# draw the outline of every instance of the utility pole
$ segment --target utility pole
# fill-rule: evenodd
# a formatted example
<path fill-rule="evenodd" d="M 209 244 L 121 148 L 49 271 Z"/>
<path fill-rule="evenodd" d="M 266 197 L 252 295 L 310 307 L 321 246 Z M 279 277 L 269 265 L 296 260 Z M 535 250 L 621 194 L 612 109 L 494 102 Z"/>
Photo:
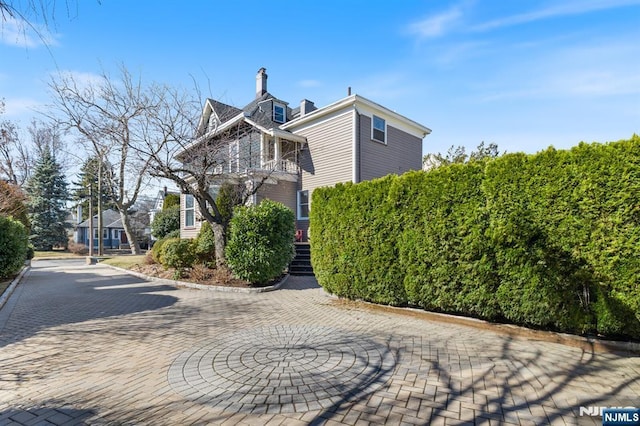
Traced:
<path fill-rule="evenodd" d="M 99 156 L 98 169 L 98 199 L 97 203 L 98 211 L 98 256 L 103 256 L 104 241 L 103 240 L 103 228 L 102 205 L 102 164 L 103 166 L 102 151 Z"/>
<path fill-rule="evenodd" d="M 93 219 L 93 183 L 90 183 L 89 188 L 89 256 L 92 257 L 94 256 L 94 245 L 93 236 L 94 232 Z"/>

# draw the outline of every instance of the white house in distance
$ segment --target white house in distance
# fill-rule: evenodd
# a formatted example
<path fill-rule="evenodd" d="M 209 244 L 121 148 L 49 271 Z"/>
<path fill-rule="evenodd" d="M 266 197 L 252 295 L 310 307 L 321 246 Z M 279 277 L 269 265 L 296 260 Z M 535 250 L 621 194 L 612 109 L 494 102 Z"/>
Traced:
<path fill-rule="evenodd" d="M 351 181 L 355 183 L 393 174 L 422 169 L 422 139 L 432 132 L 429 128 L 349 90 L 348 96 L 319 109 L 311 101 L 304 99 L 295 108 L 267 92 L 267 71 L 261 67 L 256 76 L 256 98 L 242 109 L 210 99 L 206 100 L 192 147 L 205 143 L 219 148 L 222 143 L 225 158 L 221 159 L 219 172 L 235 181 L 248 180 L 261 172 L 270 174 L 251 202 L 257 203 L 266 198 L 281 202 L 296 213 L 296 223 L 303 240 L 307 240 L 311 194 L 315 188 Z M 201 224 L 193 197 L 187 194 L 181 194 L 181 237 L 190 238 L 197 236 Z M 221 137 L 222 132 L 231 126 L 243 127 L 236 140 Z"/>

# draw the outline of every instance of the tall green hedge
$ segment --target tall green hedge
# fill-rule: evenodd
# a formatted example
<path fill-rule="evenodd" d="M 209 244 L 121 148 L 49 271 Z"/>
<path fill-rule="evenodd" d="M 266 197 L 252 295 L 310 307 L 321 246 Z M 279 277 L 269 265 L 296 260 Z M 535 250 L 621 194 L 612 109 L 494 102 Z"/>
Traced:
<path fill-rule="evenodd" d="M 509 154 L 497 159 L 445 166 L 426 172 L 414 172 L 356 184 L 344 184 L 314 190 L 310 218 L 314 236 L 312 243 L 312 263 L 319 282 L 326 290 L 339 296 L 393 305 L 414 305 L 430 310 L 463 314 L 493 320 L 503 320 L 529 326 L 578 333 L 596 333 L 619 337 L 640 338 L 640 138 L 635 135 L 629 140 L 605 144 L 581 144 L 570 150 L 548 149 L 535 155 Z"/>
<path fill-rule="evenodd" d="M 27 258 L 28 248 L 29 244 L 27 230 L 25 226 L 20 222 L 10 217 L 0 215 L 0 278 L 7 277 L 19 271 Z"/>

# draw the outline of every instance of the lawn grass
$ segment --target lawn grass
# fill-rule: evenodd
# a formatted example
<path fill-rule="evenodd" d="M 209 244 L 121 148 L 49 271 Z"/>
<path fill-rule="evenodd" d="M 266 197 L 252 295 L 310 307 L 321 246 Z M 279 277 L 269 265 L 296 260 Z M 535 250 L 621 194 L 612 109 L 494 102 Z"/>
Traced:
<path fill-rule="evenodd" d="M 104 260 L 100 262 L 106 264 L 117 267 L 125 269 L 130 269 L 136 265 L 141 265 L 145 263 L 146 255 L 125 255 L 121 256 L 114 256 Z"/>
<path fill-rule="evenodd" d="M 51 251 L 34 251 L 34 259 L 43 258 L 53 259 L 66 258 L 73 258 L 84 257 L 84 255 L 80 255 L 72 253 L 67 251 L 59 250 L 55 250 Z"/>

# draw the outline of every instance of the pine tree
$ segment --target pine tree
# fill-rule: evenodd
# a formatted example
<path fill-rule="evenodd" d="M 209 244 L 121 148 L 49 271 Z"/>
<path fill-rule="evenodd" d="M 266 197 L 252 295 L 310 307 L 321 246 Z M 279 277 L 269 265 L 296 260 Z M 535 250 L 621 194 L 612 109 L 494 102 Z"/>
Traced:
<path fill-rule="evenodd" d="M 93 197 L 92 206 L 95 215 L 97 212 L 98 185 L 97 178 L 99 166 L 97 157 L 91 157 L 84 162 L 78 174 L 78 181 L 71 182 L 75 188 L 72 190 L 72 200 L 76 203 L 81 205 L 83 215 L 82 220 L 88 219 L 89 215 L 89 198 L 91 193 Z M 110 164 L 103 164 L 102 169 L 102 206 L 103 210 L 112 209 L 116 210 L 117 208 L 114 202 L 114 189 L 108 187 L 108 183 L 113 179 L 108 179 L 109 175 L 113 175 Z"/>
<path fill-rule="evenodd" d="M 31 234 L 30 239 L 36 250 L 52 250 L 54 246 L 66 247 L 68 242 L 67 237 L 65 220 L 67 213 L 66 202 L 69 198 L 66 180 L 61 167 L 49 149 L 45 149 L 37 162 L 32 176 L 27 183 L 26 190 L 28 198 L 29 217 L 31 221 Z"/>

